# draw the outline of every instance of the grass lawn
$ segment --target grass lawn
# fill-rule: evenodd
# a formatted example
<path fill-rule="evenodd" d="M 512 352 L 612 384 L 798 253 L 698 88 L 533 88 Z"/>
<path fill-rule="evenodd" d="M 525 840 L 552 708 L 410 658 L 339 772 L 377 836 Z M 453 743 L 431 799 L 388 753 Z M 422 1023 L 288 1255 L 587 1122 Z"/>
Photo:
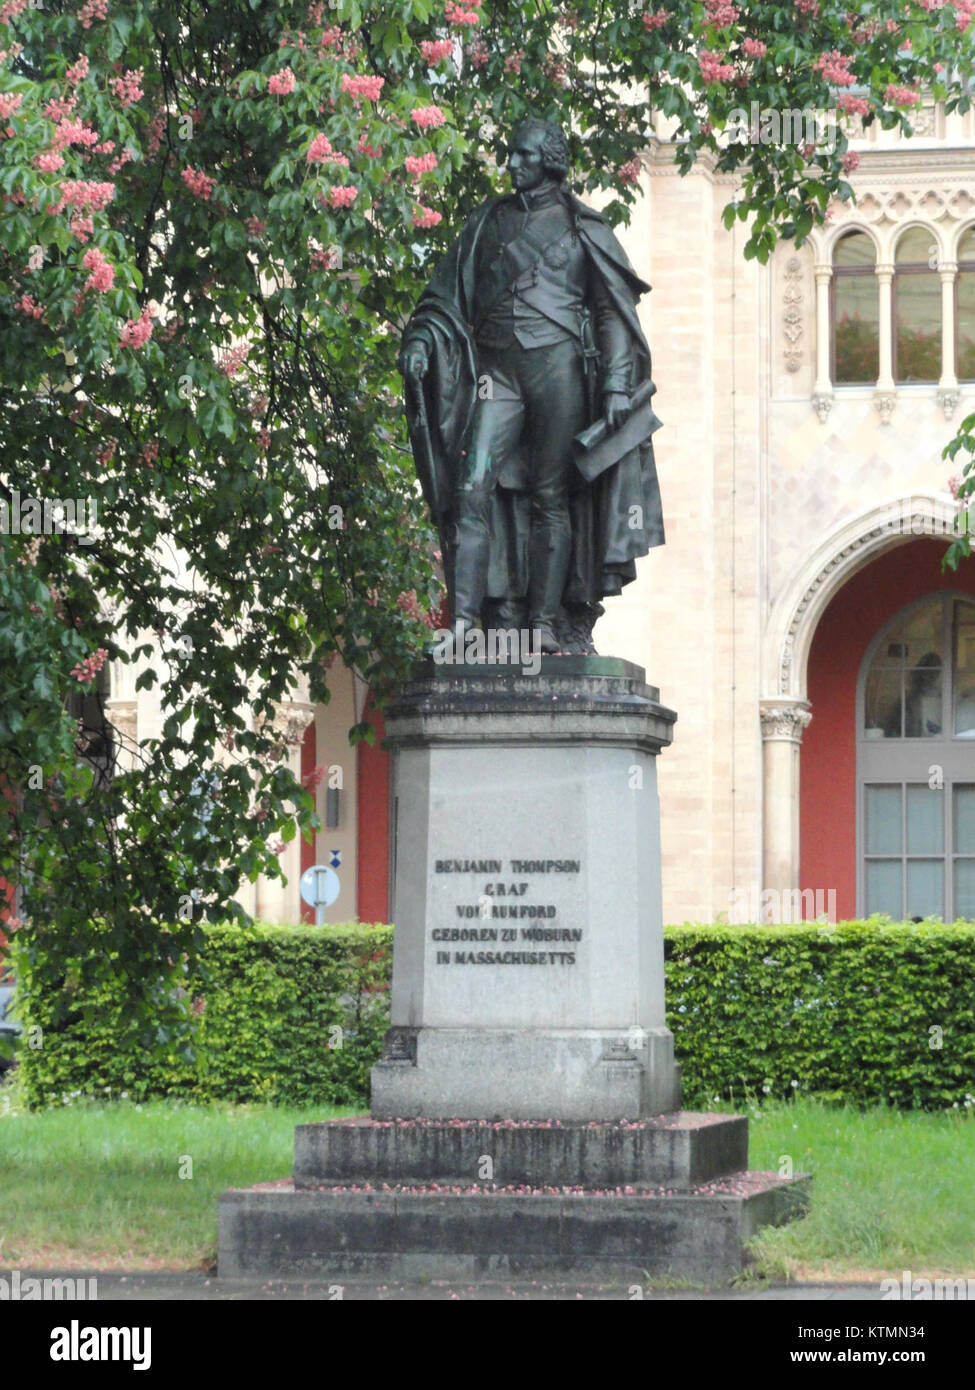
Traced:
<path fill-rule="evenodd" d="M 774 1278 L 878 1281 L 910 1269 L 916 1277 L 953 1274 L 975 1277 L 975 1115 L 970 1112 L 913 1113 L 887 1109 L 860 1110 L 807 1100 L 742 1110 L 750 1119 L 750 1167 L 761 1170 L 783 1171 L 783 1156 L 791 1158 L 793 1172 L 810 1172 L 814 1177 L 809 1215 L 803 1220 L 759 1235 L 753 1247 L 759 1270 Z"/>
<path fill-rule="evenodd" d="M 290 1174 L 294 1124 L 353 1112 L 322 1107 L 299 1111 L 259 1105 L 194 1107 L 165 1103 L 83 1104 L 32 1114 L 5 1107 L 0 1094 L 0 1267 L 194 1269 L 211 1265 L 216 1250 L 216 1197 L 223 1190 Z M 752 1168 L 779 1171 L 787 1155 L 794 1170 L 814 1173 L 812 1209 L 807 1220 L 758 1237 L 758 1271 L 774 1278 L 875 1279 L 910 1269 L 915 1277 L 975 1273 L 975 1114 L 902 1114 L 891 1110 L 858 1110 L 804 1100 L 750 1109 Z M 180 1178 L 180 1165 L 186 1155 L 192 1160 L 192 1177 Z"/>
<path fill-rule="evenodd" d="M 266 1106 L 187 1106 L 170 1103 L 88 1103 L 34 1113 L 4 1114 L 0 1098 L 0 1267 L 176 1269 L 208 1267 L 216 1254 L 216 1198 L 224 1189 L 291 1175 L 294 1125 L 355 1112 L 327 1106 L 298 1110 Z M 183 1156 L 192 1159 L 192 1177 L 179 1177 L 188 1170 Z"/>

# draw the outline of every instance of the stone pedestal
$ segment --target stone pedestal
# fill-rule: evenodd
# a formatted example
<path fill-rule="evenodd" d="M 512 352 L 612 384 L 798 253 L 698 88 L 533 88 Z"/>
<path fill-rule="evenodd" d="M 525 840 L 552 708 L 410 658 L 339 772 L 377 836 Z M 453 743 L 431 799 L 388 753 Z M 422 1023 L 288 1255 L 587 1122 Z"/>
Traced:
<path fill-rule="evenodd" d="M 394 1279 L 504 1279 L 524 1275 L 640 1283 L 650 1274 L 721 1283 L 743 1268 L 748 1240 L 760 1225 L 790 1220 L 806 1206 L 806 1182 L 747 1170 L 747 1121 L 740 1117 L 681 1113 L 679 1073 L 665 1020 L 656 754 L 669 743 L 674 719 L 637 667 L 606 658 L 553 658 L 533 674 L 509 666 L 420 669 L 387 713 L 388 742 L 395 751 L 394 953 L 391 1027 L 372 1077 L 372 1117 L 297 1127 L 293 1179 L 220 1197 L 219 1270 L 223 1276 Z"/>
<path fill-rule="evenodd" d="M 372 1072 L 373 1117 L 598 1121 L 654 1115 L 679 1107 L 679 1079 L 664 1013 L 657 752 L 670 742 L 675 714 L 662 707 L 640 668 L 612 658 L 547 658 L 536 675 L 511 666 L 426 667 L 408 684 L 386 715 L 387 743 L 394 752 L 394 953 L 391 1024 L 382 1062 Z"/>

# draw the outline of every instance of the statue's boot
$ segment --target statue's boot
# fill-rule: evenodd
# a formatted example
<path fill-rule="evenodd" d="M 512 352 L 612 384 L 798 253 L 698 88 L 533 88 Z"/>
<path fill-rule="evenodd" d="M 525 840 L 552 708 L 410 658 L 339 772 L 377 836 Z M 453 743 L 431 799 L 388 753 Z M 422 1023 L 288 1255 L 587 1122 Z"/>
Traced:
<path fill-rule="evenodd" d="M 530 549 L 529 609 L 530 626 L 537 635 L 534 645 L 543 653 L 555 653 L 561 650 L 561 644 L 556 634 L 556 627 L 569 567 L 571 547 L 571 533 L 561 528 L 543 528 L 533 534 Z"/>
<path fill-rule="evenodd" d="M 478 626 L 487 588 L 490 542 L 486 516 L 487 498 L 472 490 L 461 494 L 462 508 L 458 522 L 452 559 L 451 628 L 454 635 L 454 647 L 458 655 L 463 652 L 466 633 Z"/>

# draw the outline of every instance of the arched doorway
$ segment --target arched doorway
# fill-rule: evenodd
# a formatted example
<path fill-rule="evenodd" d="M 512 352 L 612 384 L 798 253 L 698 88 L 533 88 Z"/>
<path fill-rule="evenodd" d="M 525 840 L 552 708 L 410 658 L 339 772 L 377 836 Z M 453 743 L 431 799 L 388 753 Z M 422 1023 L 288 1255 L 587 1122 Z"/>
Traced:
<path fill-rule="evenodd" d="M 928 739 L 866 736 L 866 728 L 883 728 L 882 715 L 872 704 L 867 725 L 866 673 L 886 634 L 892 643 L 902 639 L 891 635 L 902 616 L 949 591 L 961 600 L 975 599 L 975 564 L 966 561 L 953 576 L 941 570 L 946 541 L 932 537 L 893 546 L 856 572 L 834 593 L 818 619 L 809 644 L 805 691 L 813 717 L 801 737 L 799 789 L 799 885 L 803 890 L 835 892 L 838 917 L 853 918 L 864 913 L 863 783 L 883 784 L 898 750 L 912 746 L 922 757 L 900 777 L 901 784 L 928 785 L 929 767 L 941 763 L 948 780 L 964 781 L 962 770 L 943 749 L 938 757 L 928 753 Z M 916 644 L 910 649 L 916 665 L 931 649 Z M 967 749 L 968 741 L 950 739 L 954 758 Z M 905 656 L 905 693 L 911 686 Z M 950 650 L 941 631 L 941 655 Z M 860 762 L 861 749 L 872 762 Z M 903 658 L 889 658 L 892 667 Z"/>

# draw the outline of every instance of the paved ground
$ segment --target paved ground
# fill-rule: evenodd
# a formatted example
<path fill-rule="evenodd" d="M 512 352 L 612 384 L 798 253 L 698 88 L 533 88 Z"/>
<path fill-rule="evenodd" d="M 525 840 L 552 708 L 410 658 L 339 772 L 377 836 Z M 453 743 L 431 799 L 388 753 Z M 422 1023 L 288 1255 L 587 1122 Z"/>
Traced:
<path fill-rule="evenodd" d="M 343 1285 L 298 1281 L 224 1280 L 198 1273 L 93 1273 L 20 1270 L 21 1281 L 31 1278 L 72 1277 L 76 1280 L 96 1278 L 98 1300 L 165 1301 L 277 1300 L 288 1301 L 341 1299 L 360 1301 L 544 1301 L 587 1300 L 620 1301 L 634 1297 L 625 1286 L 562 1284 L 539 1281 L 491 1284 L 379 1284 L 346 1280 Z M 881 1300 L 880 1284 L 812 1284 L 714 1290 L 660 1288 L 645 1290 L 643 1298 L 664 1301 L 848 1301 Z"/>

